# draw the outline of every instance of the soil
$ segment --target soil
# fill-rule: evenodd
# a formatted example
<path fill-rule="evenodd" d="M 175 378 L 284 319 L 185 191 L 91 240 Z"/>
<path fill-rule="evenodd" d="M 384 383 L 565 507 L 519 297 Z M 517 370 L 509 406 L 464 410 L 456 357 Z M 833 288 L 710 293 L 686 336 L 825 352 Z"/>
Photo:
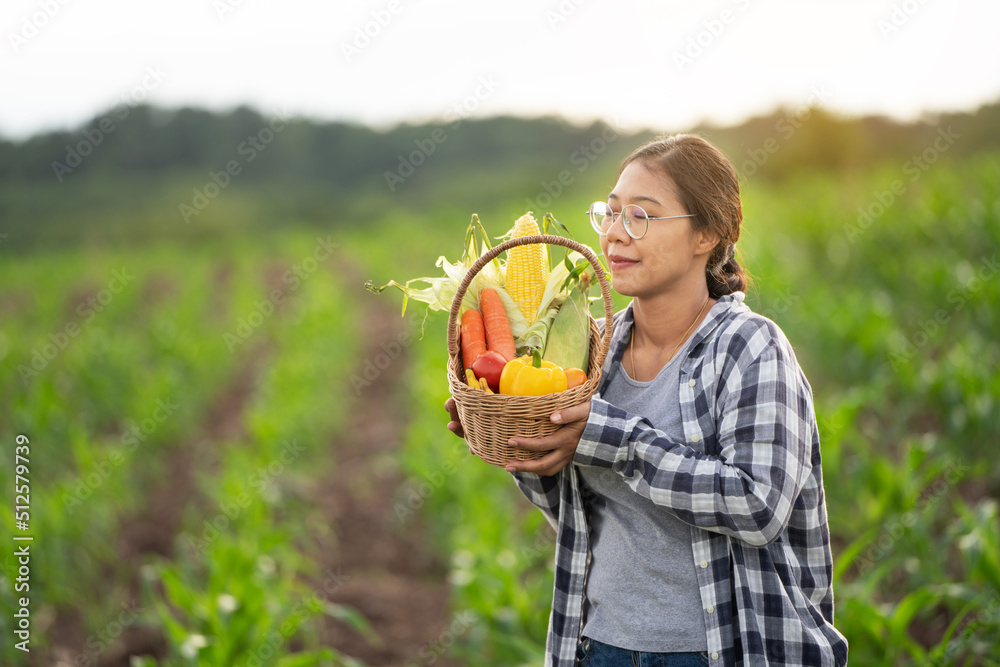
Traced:
<path fill-rule="evenodd" d="M 329 645 L 374 667 L 413 664 L 438 646 L 437 640 L 447 635 L 451 620 L 448 607 L 447 565 L 431 552 L 426 542 L 425 530 L 418 517 L 411 517 L 401 525 L 395 513 L 397 489 L 406 483 L 394 456 L 401 447 L 408 421 L 405 398 L 398 390 L 407 365 L 405 350 L 364 387 L 360 384 L 349 428 L 331 443 L 337 473 L 326 476 L 315 498 L 336 528 L 337 540 L 324 555 L 322 565 L 327 570 L 343 574 L 343 582 L 327 597 L 334 602 L 349 605 L 366 616 L 379 640 L 373 643 L 341 622 L 331 620 L 327 625 Z M 381 304 L 369 307 L 363 337 L 367 345 L 357 369 L 383 352 L 381 346 L 397 339 L 403 323 L 396 308 Z M 447 666 L 458 664 L 438 656 L 435 664 Z"/>
<path fill-rule="evenodd" d="M 321 642 L 372 667 L 428 663 L 428 650 L 434 651 L 434 663 L 446 667 L 458 664 L 436 652 L 454 619 L 450 616 L 446 563 L 430 551 L 420 519 L 412 516 L 402 525 L 393 514 L 400 487 L 407 483 L 396 461 L 408 424 L 404 397 L 397 390 L 408 366 L 406 349 L 355 397 L 346 431 L 334 435 L 328 447 L 334 466 L 331 474 L 319 475 L 310 489 L 314 504 L 328 517 L 334 539 L 316 557 L 323 573 L 337 573 L 339 583 L 329 591 L 316 584 L 317 592 L 333 602 L 350 606 L 368 619 L 375 638 L 365 637 L 343 622 L 326 618 Z M 273 349 L 266 343 L 247 351 L 247 361 L 211 404 L 196 435 L 175 446 L 163 481 L 150 488 L 146 506 L 123 516 L 117 549 L 121 562 L 132 566 L 127 602 L 141 604 L 137 565 L 152 553 L 171 559 L 188 503 L 198 503 L 194 473 L 194 453 L 238 441 L 244 432 L 244 410 Z M 166 653 L 166 641 L 159 630 L 135 624 L 126 626 L 119 637 L 97 656 L 87 648 L 84 625 L 76 610 L 59 609 L 48 624 L 55 649 L 32 654 L 32 664 L 73 665 L 86 655 L 86 664 L 107 667 L 127 667 L 131 655 L 151 655 L 161 659 Z M 361 374 L 366 359 L 373 359 L 402 332 L 403 321 L 393 306 L 368 302 L 362 339 L 365 346 L 356 369 Z M 264 280 L 274 279 L 273 268 Z"/>
<path fill-rule="evenodd" d="M 126 609 L 140 607 L 142 599 L 137 565 L 151 554 L 173 558 L 175 543 L 188 503 L 197 501 L 194 468 L 196 453 L 236 440 L 244 434 L 243 411 L 256 385 L 256 379 L 270 354 L 268 344 L 257 345 L 250 357 L 254 362 L 244 364 L 211 404 L 206 412 L 198 434 L 172 446 L 163 479 L 149 489 L 145 506 L 122 514 L 116 549 L 120 560 L 130 571 L 126 598 L 122 602 Z M 166 654 L 166 642 L 160 631 L 137 624 L 125 625 L 114 642 L 104 637 L 84 637 L 85 626 L 76 609 L 57 609 L 51 627 L 59 630 L 50 633 L 54 646 L 50 654 L 41 650 L 33 664 L 63 666 L 84 664 L 105 667 L 128 667 L 131 655 L 150 655 L 161 657 Z M 107 581 L 112 582 L 119 578 L 108 568 Z"/>

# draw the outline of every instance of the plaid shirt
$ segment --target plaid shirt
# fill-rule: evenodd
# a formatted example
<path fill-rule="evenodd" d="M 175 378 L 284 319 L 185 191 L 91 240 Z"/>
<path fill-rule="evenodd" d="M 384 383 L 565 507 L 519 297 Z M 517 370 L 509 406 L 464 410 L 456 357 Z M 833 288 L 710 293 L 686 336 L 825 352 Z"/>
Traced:
<path fill-rule="evenodd" d="M 640 416 L 627 413 L 600 398 L 610 378 L 609 368 L 621 361 L 633 322 L 632 305 L 615 315 L 613 335 L 602 378 L 572 464 L 550 477 L 514 472 L 518 487 L 556 529 L 555 586 L 547 638 L 546 666 L 565 667 L 575 664 L 575 650 L 581 632 L 589 548 L 589 526 L 579 465 L 603 466 L 615 470 L 635 492 L 652 500 L 692 526 L 692 550 L 707 633 L 708 656 L 712 665 L 846 665 L 847 641 L 833 626 L 832 561 L 822 479 L 820 449 L 811 389 L 785 336 L 773 322 L 750 311 L 739 292 L 721 298 L 695 332 L 680 369 L 679 396 L 685 443 L 674 443 Z"/>

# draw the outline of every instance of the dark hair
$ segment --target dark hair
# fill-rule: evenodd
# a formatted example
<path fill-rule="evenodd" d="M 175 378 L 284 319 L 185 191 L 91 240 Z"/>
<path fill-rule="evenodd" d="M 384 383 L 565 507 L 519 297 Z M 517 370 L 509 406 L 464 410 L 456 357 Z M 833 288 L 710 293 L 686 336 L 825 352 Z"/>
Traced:
<path fill-rule="evenodd" d="M 749 280 L 736 258 L 736 248 L 743 217 L 737 173 L 728 159 L 715 147 L 703 138 L 693 135 L 679 134 L 654 140 L 638 148 L 623 160 L 619 168 L 619 175 L 632 162 L 639 161 L 649 168 L 663 171 L 676 185 L 678 198 L 695 217 L 690 219 L 694 230 L 708 229 L 717 234 L 720 240 L 710 255 L 706 267 L 706 280 L 711 298 L 717 298 L 738 291 L 745 291 Z"/>

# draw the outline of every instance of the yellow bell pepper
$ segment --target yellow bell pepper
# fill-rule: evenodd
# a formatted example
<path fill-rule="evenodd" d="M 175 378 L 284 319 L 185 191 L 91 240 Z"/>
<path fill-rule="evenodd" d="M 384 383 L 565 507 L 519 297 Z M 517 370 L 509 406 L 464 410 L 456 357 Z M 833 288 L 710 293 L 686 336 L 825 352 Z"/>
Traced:
<path fill-rule="evenodd" d="M 560 392 L 566 390 L 568 385 L 566 374 L 562 369 L 551 362 L 543 361 L 539 351 L 535 350 L 532 355 L 526 355 L 513 359 L 505 365 L 500 378 L 500 394 L 527 396 L 537 396 Z"/>

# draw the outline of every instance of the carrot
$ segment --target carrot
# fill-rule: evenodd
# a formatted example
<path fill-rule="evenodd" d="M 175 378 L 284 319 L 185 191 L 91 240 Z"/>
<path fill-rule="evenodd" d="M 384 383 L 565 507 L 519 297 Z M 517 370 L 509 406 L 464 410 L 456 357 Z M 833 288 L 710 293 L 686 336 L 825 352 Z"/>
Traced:
<path fill-rule="evenodd" d="M 477 357 L 487 350 L 483 318 L 480 312 L 474 309 L 468 309 L 462 314 L 461 329 L 461 340 L 463 363 L 464 368 L 470 368 Z"/>
<path fill-rule="evenodd" d="M 487 349 L 499 352 L 508 362 L 517 357 L 514 341 L 505 309 L 499 296 L 493 288 L 484 288 L 480 294 L 480 305 L 482 312 L 486 335 Z"/>

